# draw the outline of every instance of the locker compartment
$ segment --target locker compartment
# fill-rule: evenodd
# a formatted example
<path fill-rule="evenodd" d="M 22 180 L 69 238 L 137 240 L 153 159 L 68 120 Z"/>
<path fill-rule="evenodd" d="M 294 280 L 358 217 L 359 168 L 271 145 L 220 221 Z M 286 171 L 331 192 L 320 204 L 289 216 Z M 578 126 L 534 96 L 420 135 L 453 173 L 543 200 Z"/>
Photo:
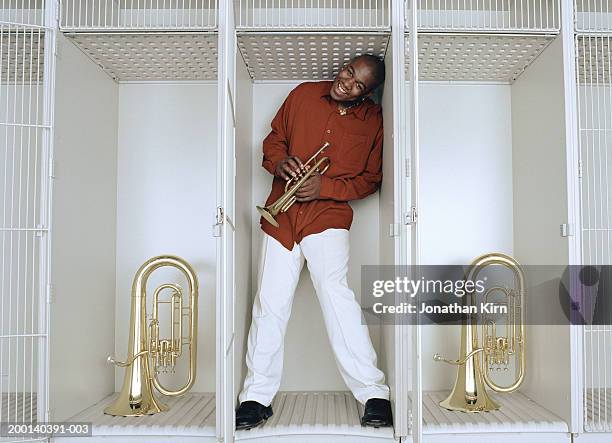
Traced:
<path fill-rule="evenodd" d="M 235 1 L 235 10 L 238 53 L 236 59 L 236 270 L 236 290 L 234 316 L 234 402 L 242 389 L 246 372 L 245 357 L 253 303 L 257 289 L 262 234 L 255 206 L 263 204 L 270 191 L 272 177 L 262 166 L 262 141 L 270 131 L 270 123 L 288 93 L 301 82 L 332 79 L 347 60 L 361 53 L 372 53 L 385 57 L 387 75 L 382 100 L 385 123 L 384 172 L 382 191 L 361 200 L 350 202 L 355 214 L 350 233 L 349 285 L 360 299 L 360 266 L 367 264 L 394 263 L 394 239 L 388 236 L 388 226 L 393 216 L 384 211 L 393 205 L 393 62 L 388 15 L 390 5 L 386 1 L 320 2 L 306 1 Z M 274 414 L 263 426 L 235 432 L 235 441 L 322 441 L 394 441 L 407 426 L 408 411 L 397 400 L 397 389 L 403 378 L 397 371 L 395 328 L 371 323 L 368 329 L 378 357 L 379 366 L 385 373 L 394 406 L 395 428 L 367 428 L 360 425 L 363 408 L 348 390 L 340 376 L 329 343 L 319 305 L 305 265 L 293 302 L 292 313 L 285 338 L 283 376 L 280 389 L 272 404 Z"/>
<path fill-rule="evenodd" d="M 407 84 L 407 96 L 418 93 L 418 198 L 420 241 L 420 264 L 425 265 L 468 265 L 478 256 L 491 252 L 502 252 L 514 257 L 522 265 L 567 265 L 569 259 L 567 238 L 560 236 L 560 225 L 567 222 L 567 193 L 563 46 L 559 24 L 560 2 L 473 2 L 474 8 L 465 7 L 466 2 L 423 1 L 407 26 L 407 55 L 418 53 L 418 85 Z M 421 330 L 423 442 L 510 441 L 567 442 L 571 416 L 570 326 L 525 325 L 526 343 L 526 377 L 519 390 L 509 394 L 487 392 L 502 407 L 498 411 L 475 413 L 449 411 L 440 405 L 454 385 L 457 367 L 433 360 L 435 353 L 452 360 L 459 359 L 461 326 L 424 325 Z M 502 11 L 509 4 L 515 10 L 549 12 L 545 16 L 529 14 L 509 23 Z M 516 365 L 500 381 L 507 385 L 516 373 Z M 416 22 L 418 27 L 415 41 L 408 26 Z M 413 59 L 407 58 L 407 70 L 411 74 Z M 449 10 L 444 4 L 454 4 L 455 10 Z"/>
<path fill-rule="evenodd" d="M 49 170 L 48 160 L 50 120 L 49 106 L 50 100 L 48 84 L 52 81 L 52 65 L 45 60 L 45 49 L 52 41 L 53 31 L 45 27 L 43 2 L 4 2 L 0 14 L 0 165 L 0 221 L 0 369 L 0 421 L 32 423 L 44 419 L 46 408 L 47 384 L 44 376 L 47 356 L 46 349 L 48 335 L 46 306 L 49 236 L 49 220 L 47 195 Z"/>
<path fill-rule="evenodd" d="M 216 441 L 216 346 L 217 240 L 214 236 L 217 178 L 217 38 L 216 17 L 206 29 L 199 23 L 193 32 L 181 34 L 146 21 L 125 23 L 126 7 L 137 2 L 109 2 L 105 5 L 123 8 L 112 29 L 98 29 L 102 23 L 84 19 L 81 28 L 67 21 L 66 11 L 81 6 L 98 18 L 103 2 L 62 2 L 60 29 L 58 35 L 54 111 L 54 165 L 52 278 L 54 297 L 50 306 L 51 350 L 49 366 L 49 395 L 52 420 L 92 422 L 93 441 L 149 441 L 174 436 L 183 441 Z M 166 397 L 154 389 L 154 396 L 169 407 L 170 411 L 143 417 L 120 417 L 103 414 L 103 410 L 113 402 L 123 385 L 125 370 L 107 363 L 107 356 L 126 362 L 131 316 L 132 287 L 137 269 L 151 257 L 166 254 L 181 256 L 192 266 L 199 281 L 196 376 L 194 385 L 184 396 Z M 183 288 L 182 329 L 185 336 L 190 326 L 185 308 L 189 303 L 188 280 L 177 268 L 163 267 L 154 271 L 146 283 L 147 326 L 153 313 L 153 292 L 160 284 L 175 283 Z M 188 346 L 184 347 L 174 372 L 159 374 L 162 385 L 175 390 L 186 383 Z M 165 2 L 166 11 L 141 2 L 133 13 L 148 19 L 158 14 L 179 16 L 175 9 L 184 2 Z M 171 331 L 170 306 L 165 304 L 159 307 L 160 337 L 167 338 Z M 192 2 L 196 6 L 217 17 L 214 3 Z M 159 294 L 167 300 L 169 288 Z"/>
<path fill-rule="evenodd" d="M 602 267 L 611 264 L 610 229 L 612 217 L 610 210 L 610 187 L 608 165 L 612 140 L 610 136 L 612 128 L 610 118 L 612 103 L 612 84 L 610 54 L 612 34 L 612 4 L 605 2 L 577 2 L 575 37 L 578 138 L 581 173 L 579 184 L 580 202 L 578 226 L 579 230 L 581 264 L 593 266 L 602 272 L 597 288 L 606 288 L 609 278 Z M 583 412 L 583 429 L 590 441 L 609 439 L 612 431 L 612 414 L 610 408 L 612 381 L 610 324 L 598 324 L 586 325 L 581 328 L 582 363 L 577 384 L 582 387 L 581 400 L 577 406 Z M 603 310 L 598 303 L 594 314 L 601 317 Z M 597 300 L 601 300 L 598 292 Z"/>

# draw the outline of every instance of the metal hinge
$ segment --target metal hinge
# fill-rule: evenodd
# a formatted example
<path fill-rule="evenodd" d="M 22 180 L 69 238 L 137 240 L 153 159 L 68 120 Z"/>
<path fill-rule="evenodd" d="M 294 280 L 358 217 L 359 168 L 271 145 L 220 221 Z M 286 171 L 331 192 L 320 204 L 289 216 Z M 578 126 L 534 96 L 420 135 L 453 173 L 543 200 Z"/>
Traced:
<path fill-rule="evenodd" d="M 574 236 L 574 228 L 573 224 L 569 223 L 563 223 L 565 224 L 561 224 L 560 229 L 561 236 L 564 237 Z"/>
<path fill-rule="evenodd" d="M 578 178 L 582 178 L 583 174 L 583 169 L 582 160 L 579 160 L 578 163 Z"/>
<path fill-rule="evenodd" d="M 49 177 L 53 179 L 55 178 L 55 161 L 53 157 L 50 157 L 49 162 Z"/>
<path fill-rule="evenodd" d="M 226 222 L 234 231 L 235 229 L 233 222 L 229 216 L 225 215 L 224 209 L 218 205 L 215 217 L 215 223 L 213 226 L 213 237 L 221 237 L 221 229 L 222 225 Z"/>
<path fill-rule="evenodd" d="M 400 235 L 400 224 L 398 223 L 393 223 L 389 224 L 389 236 L 392 237 L 396 237 Z"/>
<path fill-rule="evenodd" d="M 411 225 L 416 224 L 418 215 L 416 206 L 412 206 L 409 212 L 405 214 L 404 219 L 404 224 L 407 225 Z"/>
<path fill-rule="evenodd" d="M 52 284 L 48 284 L 47 287 L 47 304 L 50 304 L 54 302 L 55 298 L 55 292 L 54 287 Z"/>
<path fill-rule="evenodd" d="M 216 237 L 220 237 L 221 235 L 221 228 L 223 224 L 224 216 L 224 211 L 222 207 L 219 206 L 216 208 L 215 223 L 213 226 L 213 236 Z"/>

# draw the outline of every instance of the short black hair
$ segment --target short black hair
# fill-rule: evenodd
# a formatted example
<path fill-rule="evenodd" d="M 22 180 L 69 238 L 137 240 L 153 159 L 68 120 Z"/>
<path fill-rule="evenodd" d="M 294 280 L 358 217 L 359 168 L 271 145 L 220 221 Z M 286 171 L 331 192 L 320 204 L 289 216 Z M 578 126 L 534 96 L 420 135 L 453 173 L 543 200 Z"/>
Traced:
<path fill-rule="evenodd" d="M 372 54 L 363 54 L 353 58 L 351 61 L 359 59 L 365 59 L 372 68 L 372 70 L 375 82 L 375 86 L 371 89 L 375 89 L 379 86 L 384 83 L 385 79 L 385 64 L 382 58 Z"/>

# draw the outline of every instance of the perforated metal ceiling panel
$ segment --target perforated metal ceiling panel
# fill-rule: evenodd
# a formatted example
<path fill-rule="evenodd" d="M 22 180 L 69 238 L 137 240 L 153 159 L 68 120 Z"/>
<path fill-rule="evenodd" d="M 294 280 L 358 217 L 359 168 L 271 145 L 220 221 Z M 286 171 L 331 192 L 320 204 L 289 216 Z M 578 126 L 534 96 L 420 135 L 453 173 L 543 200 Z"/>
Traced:
<path fill-rule="evenodd" d="M 83 51 L 117 81 L 181 81 L 214 80 L 217 76 L 217 33 L 188 34 L 184 33 L 174 34 L 169 33 L 129 34 L 94 34 L 77 33 L 69 35 Z"/>
<path fill-rule="evenodd" d="M 285 33 L 245 33 L 238 36 L 238 45 L 251 77 L 255 80 L 312 80 L 332 78 L 346 61 L 359 54 L 368 53 L 384 56 L 389 40 L 389 35 L 383 33 L 365 34 Z"/>
<path fill-rule="evenodd" d="M 553 40 L 554 36 L 487 35 L 447 34 L 424 34 L 419 36 L 419 75 L 421 80 L 440 81 L 488 81 L 513 82 L 525 69 L 546 47 Z M 407 73 L 409 60 L 409 45 L 407 41 L 406 47 Z"/>

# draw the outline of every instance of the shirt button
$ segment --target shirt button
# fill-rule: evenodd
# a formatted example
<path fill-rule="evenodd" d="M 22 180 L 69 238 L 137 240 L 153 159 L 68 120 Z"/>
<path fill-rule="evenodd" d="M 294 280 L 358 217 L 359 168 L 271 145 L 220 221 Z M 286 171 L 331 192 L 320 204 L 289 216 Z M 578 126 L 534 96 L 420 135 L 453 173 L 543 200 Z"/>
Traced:
<path fill-rule="evenodd" d="M 326 131 L 327 134 L 330 134 L 331 132 L 330 128 L 329 130 L 328 128 Z"/>
<path fill-rule="evenodd" d="M 302 214 L 304 213 L 301 211 L 299 211 L 300 216 Z"/>

